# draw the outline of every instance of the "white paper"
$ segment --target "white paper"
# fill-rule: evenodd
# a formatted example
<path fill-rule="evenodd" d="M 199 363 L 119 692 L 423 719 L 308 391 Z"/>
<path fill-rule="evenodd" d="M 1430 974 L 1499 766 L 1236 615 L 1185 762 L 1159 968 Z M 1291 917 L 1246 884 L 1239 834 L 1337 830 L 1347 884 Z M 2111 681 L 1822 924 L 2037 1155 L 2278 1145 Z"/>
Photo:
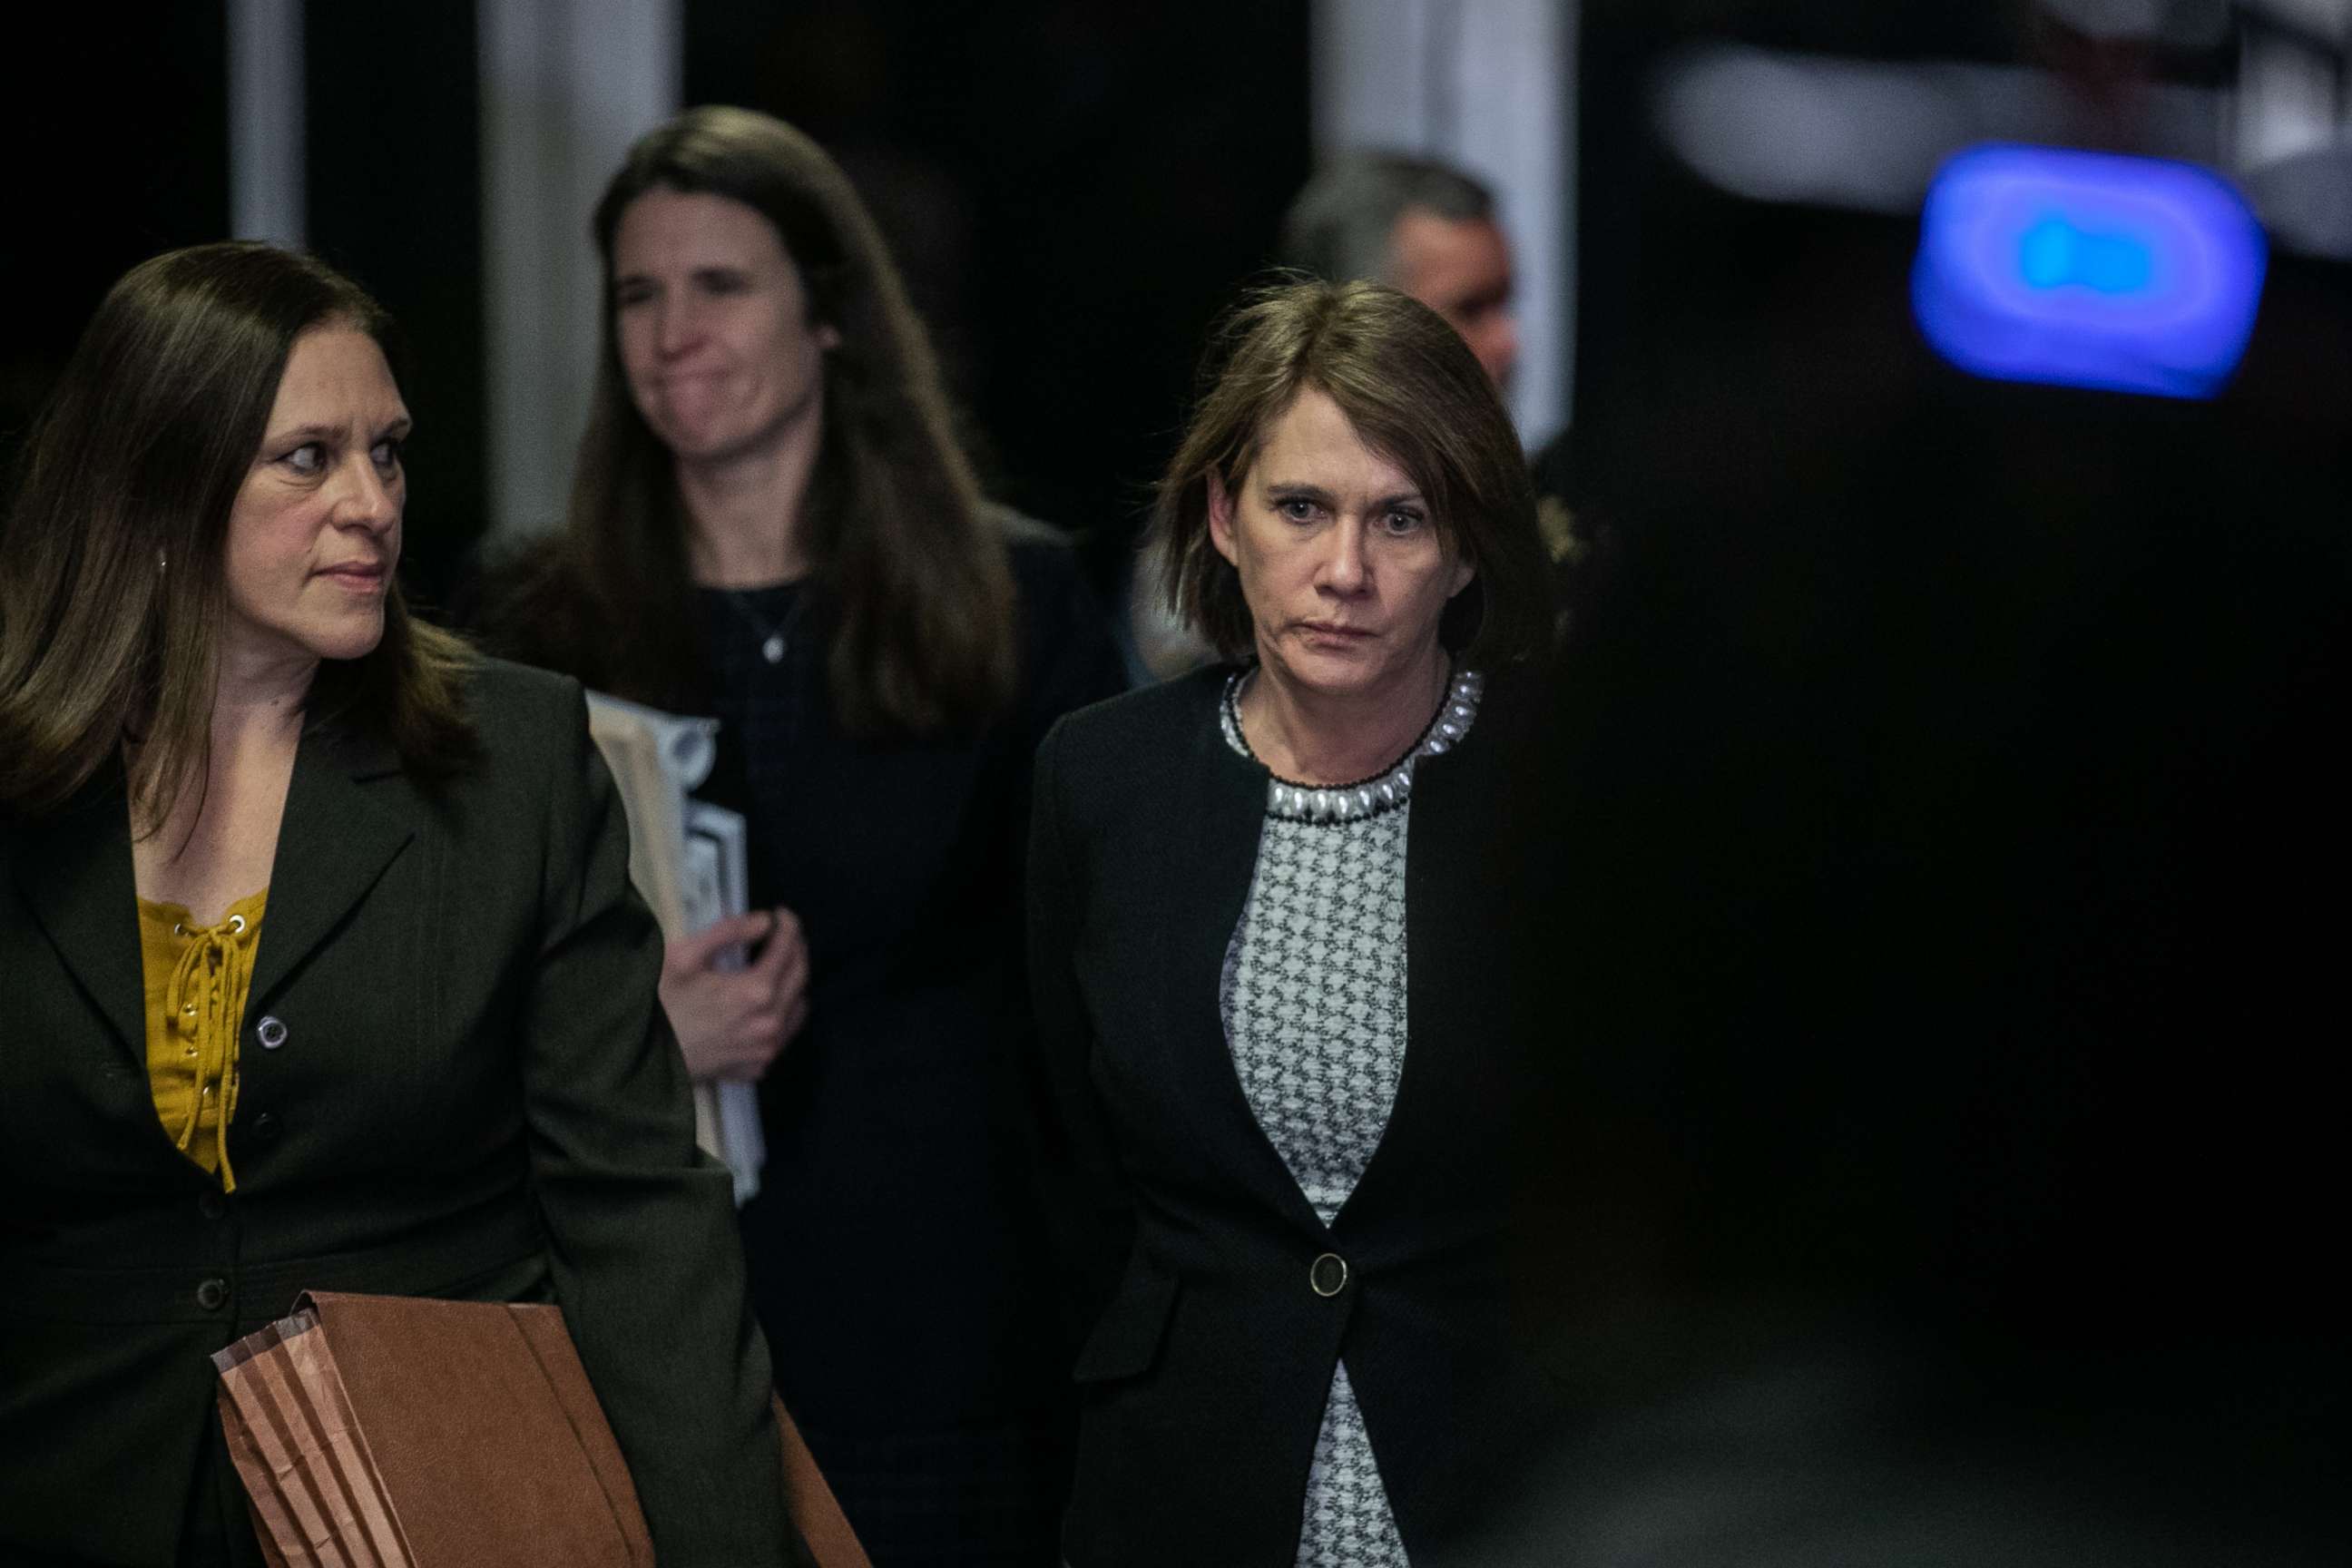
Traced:
<path fill-rule="evenodd" d="M 688 916 L 697 929 L 748 911 L 748 872 L 745 821 L 740 814 L 703 802 L 688 800 L 684 816 L 689 883 L 707 902 L 708 917 L 697 921 L 691 905 Z M 757 1193 L 766 1154 L 754 1083 L 722 1079 L 715 1085 L 719 1139 L 734 1176 L 736 1202 L 740 1207 Z M 740 947 L 723 957 L 723 967 L 740 968 L 748 957 Z"/>
<path fill-rule="evenodd" d="M 718 721 L 678 716 L 593 691 L 588 696 L 591 732 L 613 773 L 631 829 L 630 874 L 671 942 L 679 941 L 749 908 L 744 820 L 739 814 L 689 798 L 688 792 L 706 781 L 714 761 Z M 754 1084 L 722 1080 L 694 1085 L 698 1143 L 730 1166 L 738 1206 L 756 1194 L 765 1156 Z M 746 957 L 740 948 L 720 959 L 720 968 L 740 968 Z"/>

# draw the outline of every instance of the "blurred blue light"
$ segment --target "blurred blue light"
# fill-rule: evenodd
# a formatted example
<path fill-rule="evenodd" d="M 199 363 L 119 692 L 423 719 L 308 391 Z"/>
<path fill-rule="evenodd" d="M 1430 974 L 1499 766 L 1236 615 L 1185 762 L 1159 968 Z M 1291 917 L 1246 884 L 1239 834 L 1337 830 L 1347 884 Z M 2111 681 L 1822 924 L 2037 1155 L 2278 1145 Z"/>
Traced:
<path fill-rule="evenodd" d="M 2154 271 L 2150 248 L 2146 243 L 2128 236 L 2087 234 L 2061 216 L 2052 216 L 2029 228 L 2021 241 L 2021 276 L 2035 289 L 2053 289 L 2077 282 L 2103 293 L 2126 293 L 2147 288 Z"/>
<path fill-rule="evenodd" d="M 2266 262 L 2264 236 L 2242 199 L 2218 174 L 2186 163 L 2037 147 L 1996 144 L 1969 149 L 1946 163 L 1927 194 L 1911 285 L 1916 317 L 1932 347 L 1955 366 L 1982 376 L 2186 397 L 2210 396 L 2235 368 L 2253 328 Z"/>

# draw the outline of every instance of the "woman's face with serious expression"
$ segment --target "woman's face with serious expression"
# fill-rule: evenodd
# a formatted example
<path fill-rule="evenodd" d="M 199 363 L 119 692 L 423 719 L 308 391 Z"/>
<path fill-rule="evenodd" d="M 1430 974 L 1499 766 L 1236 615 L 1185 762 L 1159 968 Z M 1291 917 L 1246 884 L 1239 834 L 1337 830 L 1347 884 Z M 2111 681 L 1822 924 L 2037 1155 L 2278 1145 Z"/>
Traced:
<path fill-rule="evenodd" d="M 401 450 L 412 423 L 381 349 L 373 338 L 349 323 L 330 323 L 303 331 L 291 349 L 256 459 L 233 503 L 226 543 L 227 619 L 224 648 L 233 659 L 351 659 L 372 651 L 383 636 L 384 601 L 400 553 L 405 486 Z"/>
<path fill-rule="evenodd" d="M 1447 603 L 1475 574 L 1438 527 L 1414 481 L 1391 459 L 1370 448 L 1328 395 L 1308 386 L 1265 427 L 1256 457 L 1231 493 L 1213 477 L 1208 523 L 1213 546 L 1237 571 L 1261 663 L 1269 673 L 1297 689 L 1333 698 L 1394 698 L 1401 703 L 1421 703 L 1444 660 L 1438 628 Z"/>

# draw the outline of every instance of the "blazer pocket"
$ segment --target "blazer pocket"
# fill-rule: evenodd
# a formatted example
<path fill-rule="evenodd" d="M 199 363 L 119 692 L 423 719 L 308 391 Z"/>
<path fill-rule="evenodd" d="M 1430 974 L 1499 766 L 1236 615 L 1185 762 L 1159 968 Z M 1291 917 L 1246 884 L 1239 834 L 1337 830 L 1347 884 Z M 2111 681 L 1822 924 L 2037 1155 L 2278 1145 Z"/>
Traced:
<path fill-rule="evenodd" d="M 1072 1378 L 1078 1383 L 1107 1382 L 1135 1376 L 1149 1370 L 1156 1359 L 1178 1293 L 1179 1280 L 1175 1276 L 1149 1267 L 1131 1268 L 1112 1301 L 1096 1325 L 1076 1358 Z"/>

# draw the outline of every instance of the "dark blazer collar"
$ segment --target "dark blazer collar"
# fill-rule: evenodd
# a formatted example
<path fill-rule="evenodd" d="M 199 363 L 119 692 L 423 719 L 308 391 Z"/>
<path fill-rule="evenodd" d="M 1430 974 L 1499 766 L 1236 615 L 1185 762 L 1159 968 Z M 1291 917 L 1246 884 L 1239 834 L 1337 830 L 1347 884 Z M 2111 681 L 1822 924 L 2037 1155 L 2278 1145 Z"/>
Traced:
<path fill-rule="evenodd" d="M 1463 1037 L 1465 1005 L 1474 990 L 1496 982 L 1489 967 L 1505 960 L 1478 938 L 1486 927 L 1481 908 L 1491 897 L 1492 845 L 1486 835 L 1498 804 L 1499 740 L 1484 706 L 1458 748 L 1423 759 L 1415 765 L 1405 881 L 1408 1046 L 1388 1122 L 1340 1216 L 1337 1229 L 1351 1237 L 1395 1206 L 1412 1207 L 1412 1174 L 1447 1156 L 1448 1145 L 1461 1139 L 1496 1136 L 1496 1129 L 1462 1123 L 1459 1079 L 1471 1065 L 1462 1058 L 1491 1043 Z"/>
<path fill-rule="evenodd" d="M 1529 852 L 1523 773 L 1530 763 L 1531 727 L 1543 713 L 1540 683 L 1526 669 L 1491 671 L 1470 732 L 1455 746 L 1415 763 L 1406 871 L 1408 1046 L 1390 1117 L 1370 1159 L 1333 1226 L 1336 1237 L 1351 1247 L 1397 1215 L 1425 1208 L 1419 1175 L 1459 1159 L 1465 1142 L 1504 1136 L 1493 1121 L 1489 1087 L 1511 1061 L 1508 1000 L 1521 954 L 1506 935 L 1512 918 L 1509 868 Z"/>
<path fill-rule="evenodd" d="M 1182 1079 L 1181 1102 L 1220 1107 L 1219 1121 L 1202 1134 L 1218 1142 L 1252 1190 L 1301 1227 L 1319 1230 L 1321 1223 L 1255 1117 L 1234 1068 L 1222 1017 L 1222 974 L 1230 941 L 1244 911 L 1256 864 L 1271 774 L 1262 764 L 1235 752 L 1223 736 L 1218 714 L 1229 669 L 1193 674 L 1167 755 L 1152 759 L 1153 787 L 1167 794 L 1143 802 L 1166 841 L 1166 879 L 1147 894 L 1159 903 L 1170 949 L 1160 973 L 1163 1058 Z"/>
<path fill-rule="evenodd" d="M 404 791 L 387 790 L 380 781 L 400 773 L 399 757 L 389 743 L 329 721 L 306 731 L 299 746 L 273 865 L 268 910 L 247 1005 L 257 1011 L 342 921 L 415 834 Z M 127 782 L 120 760 L 110 760 L 63 809 L 47 819 L 16 826 L 16 875 L 29 907 L 68 968 L 128 1050 L 142 1063 L 145 1050 L 144 987 L 136 911 Z"/>
<path fill-rule="evenodd" d="M 13 826 L 15 875 L 26 902 L 75 979 L 120 1037 L 121 1045 L 144 1064 L 143 983 L 131 843 L 128 785 L 120 760 L 110 758 L 63 808 L 50 816 Z"/>
<path fill-rule="evenodd" d="M 416 833 L 403 791 L 386 789 L 381 781 L 399 775 L 399 755 L 386 741 L 331 721 L 306 731 L 298 751 L 275 855 L 268 908 L 249 994 L 249 1008 L 259 1009 L 358 903 Z"/>

